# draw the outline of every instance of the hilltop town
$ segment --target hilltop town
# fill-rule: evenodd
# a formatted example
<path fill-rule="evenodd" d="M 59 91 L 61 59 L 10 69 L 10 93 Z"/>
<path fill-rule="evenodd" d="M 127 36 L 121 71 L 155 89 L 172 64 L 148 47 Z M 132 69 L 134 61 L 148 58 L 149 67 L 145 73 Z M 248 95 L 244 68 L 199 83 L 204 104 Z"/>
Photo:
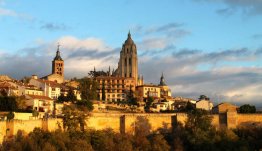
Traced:
<path fill-rule="evenodd" d="M 105 146 L 98 143 L 103 143 L 106 145 L 114 144 L 109 150 L 123 149 L 120 144 L 124 142 L 129 143 L 126 150 L 131 150 L 135 149 L 146 150 L 151 147 L 154 150 L 188 150 L 206 148 L 215 148 L 214 142 L 224 148 L 223 143 L 228 143 L 227 149 L 243 148 L 253 148 L 260 149 L 261 145 L 248 146 L 247 144 L 257 143 L 260 140 L 250 139 L 244 139 L 246 143 L 235 148 L 235 144 L 242 143 L 236 138 L 245 138 L 240 134 L 247 133 L 251 136 L 255 136 L 257 131 L 261 130 L 262 115 L 257 113 L 255 107 L 248 104 L 243 105 L 239 107 L 229 103 L 224 102 L 214 106 L 212 102 L 208 96 L 202 95 L 196 99 L 179 97 L 174 95 L 165 80 L 164 73 L 160 76 L 159 84 L 151 84 L 144 83 L 144 77 L 138 73 L 138 58 L 136 45 L 132 39 L 130 32 L 123 43 L 118 64 L 118 68 L 111 71 L 110 65 L 107 71 L 99 71 L 96 67 L 86 75 L 86 77 L 69 79 L 65 79 L 64 68 L 64 61 L 58 44 L 55 56 L 52 62 L 52 73 L 42 77 L 34 74 L 21 80 L 16 80 L 11 78 L 7 75 L 0 76 L 0 142 L 4 142 L 0 145 L 0 149 L 7 150 L 13 149 L 22 150 L 53 150 L 59 150 L 62 146 L 74 150 L 104 150 Z M 71 146 L 67 140 L 74 142 Z M 110 133 L 110 139 L 105 137 Z M 250 129 L 255 131 L 253 132 L 246 131 Z M 197 139 L 200 143 L 191 140 Z M 118 142 L 119 136 L 122 140 Z M 20 145 L 22 148 L 16 147 Z M 104 139 L 108 141 L 103 142 Z"/>
<path fill-rule="evenodd" d="M 65 79 L 64 70 L 64 62 L 67 60 L 63 60 L 60 50 L 60 45 L 58 45 L 55 56 L 51 64 L 52 66 L 52 73 L 40 78 L 36 75 L 20 80 L 15 80 L 6 75 L 0 76 L 0 91 L 2 96 L 15 96 L 18 106 L 13 111 L 17 112 L 21 111 L 26 112 L 36 112 L 41 113 L 37 118 L 43 118 L 43 116 L 53 117 L 62 116 L 62 109 L 64 105 L 77 102 L 83 100 L 89 100 L 93 106 L 93 112 L 103 112 L 144 113 L 142 112 L 157 113 L 161 112 L 164 113 L 184 112 L 190 107 L 202 109 L 210 112 L 217 113 L 223 112 L 227 110 L 237 111 L 237 106 L 227 103 L 222 103 L 214 107 L 213 103 L 207 96 L 203 95 L 196 99 L 185 98 L 173 95 L 172 94 L 171 90 L 165 80 L 164 74 L 163 72 L 157 84 L 148 83 L 144 83 L 144 76 L 138 73 L 139 64 L 138 63 L 137 47 L 131 36 L 130 31 L 122 46 L 118 63 L 118 68 L 111 70 L 110 65 L 107 71 L 99 71 L 94 66 L 94 70 L 89 72 L 87 76 L 80 79 Z M 9 110 L 2 107 L 3 112 Z M 29 119 L 33 117 L 23 117 L 23 119 Z M 14 119 L 19 119 L 19 117 L 14 117 Z M 2 116 L 3 119 L 7 117 Z"/>

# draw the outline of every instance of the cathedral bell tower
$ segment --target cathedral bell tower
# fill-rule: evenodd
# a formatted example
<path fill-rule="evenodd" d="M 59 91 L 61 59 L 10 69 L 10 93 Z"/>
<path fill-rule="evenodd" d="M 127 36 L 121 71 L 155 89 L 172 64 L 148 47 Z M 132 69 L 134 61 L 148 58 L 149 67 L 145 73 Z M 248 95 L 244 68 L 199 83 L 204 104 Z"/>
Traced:
<path fill-rule="evenodd" d="M 137 50 L 136 45 L 132 39 L 131 36 L 130 31 L 129 31 L 127 39 L 123 45 L 122 44 L 122 49 L 120 53 L 120 59 L 118 64 L 119 76 L 122 77 L 130 78 L 134 78 L 137 85 L 138 73 L 138 65 Z"/>
<path fill-rule="evenodd" d="M 52 62 L 52 74 L 58 74 L 62 76 L 63 78 L 64 76 L 64 62 L 60 55 L 60 53 L 59 49 L 60 45 L 58 44 L 55 58 L 54 59 Z"/>

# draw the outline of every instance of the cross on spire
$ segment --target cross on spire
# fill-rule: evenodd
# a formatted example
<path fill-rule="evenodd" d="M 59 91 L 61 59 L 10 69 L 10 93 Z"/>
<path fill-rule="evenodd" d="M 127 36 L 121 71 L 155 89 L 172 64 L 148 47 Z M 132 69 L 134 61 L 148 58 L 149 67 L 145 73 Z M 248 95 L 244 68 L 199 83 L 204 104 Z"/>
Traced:
<path fill-rule="evenodd" d="M 59 42 L 58 41 L 57 50 L 58 52 L 60 47 L 61 46 Z"/>

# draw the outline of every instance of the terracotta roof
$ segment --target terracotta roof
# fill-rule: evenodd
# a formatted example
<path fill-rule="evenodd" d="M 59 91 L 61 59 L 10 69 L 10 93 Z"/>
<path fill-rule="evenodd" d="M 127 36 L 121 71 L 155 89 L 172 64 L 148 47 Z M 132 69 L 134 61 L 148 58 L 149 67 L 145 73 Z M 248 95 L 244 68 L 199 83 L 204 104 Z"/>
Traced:
<path fill-rule="evenodd" d="M 0 87 L 3 88 L 7 88 L 12 87 L 10 86 L 12 85 L 7 82 L 0 82 Z"/>
<path fill-rule="evenodd" d="M 159 86 L 155 85 L 146 84 L 137 86 L 138 87 L 155 87 L 159 88 Z"/>
<path fill-rule="evenodd" d="M 50 98 L 50 97 L 38 95 L 25 95 L 28 96 L 33 99 L 37 99 L 46 100 L 54 100 Z"/>
<path fill-rule="evenodd" d="M 109 79 L 116 80 L 114 79 L 119 80 L 132 80 L 135 78 L 129 77 L 130 78 L 125 77 L 111 76 L 98 76 L 94 78 L 97 80 L 103 79 L 107 80 L 111 80 Z"/>
<path fill-rule="evenodd" d="M 47 80 L 37 79 L 36 80 L 42 83 L 46 83 L 46 85 L 48 85 L 52 87 L 61 87 L 61 85 L 56 82 Z"/>
<path fill-rule="evenodd" d="M 227 102 L 223 102 L 215 106 L 214 107 L 214 108 L 219 106 L 222 105 L 226 104 L 229 105 L 237 107 L 239 107 L 235 105 Z"/>
<path fill-rule="evenodd" d="M 9 77 L 10 76 L 4 75 L 0 75 L 0 81 L 11 81 L 13 79 Z"/>

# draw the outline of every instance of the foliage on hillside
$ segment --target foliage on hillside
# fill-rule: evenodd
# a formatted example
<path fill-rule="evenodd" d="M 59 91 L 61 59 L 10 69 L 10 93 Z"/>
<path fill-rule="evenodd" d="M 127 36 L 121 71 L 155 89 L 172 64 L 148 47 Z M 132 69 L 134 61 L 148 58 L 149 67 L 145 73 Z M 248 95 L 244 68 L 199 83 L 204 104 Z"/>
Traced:
<path fill-rule="evenodd" d="M 245 105 L 240 106 L 239 111 L 239 113 L 256 113 L 256 107 L 248 104 L 243 104 Z"/>

